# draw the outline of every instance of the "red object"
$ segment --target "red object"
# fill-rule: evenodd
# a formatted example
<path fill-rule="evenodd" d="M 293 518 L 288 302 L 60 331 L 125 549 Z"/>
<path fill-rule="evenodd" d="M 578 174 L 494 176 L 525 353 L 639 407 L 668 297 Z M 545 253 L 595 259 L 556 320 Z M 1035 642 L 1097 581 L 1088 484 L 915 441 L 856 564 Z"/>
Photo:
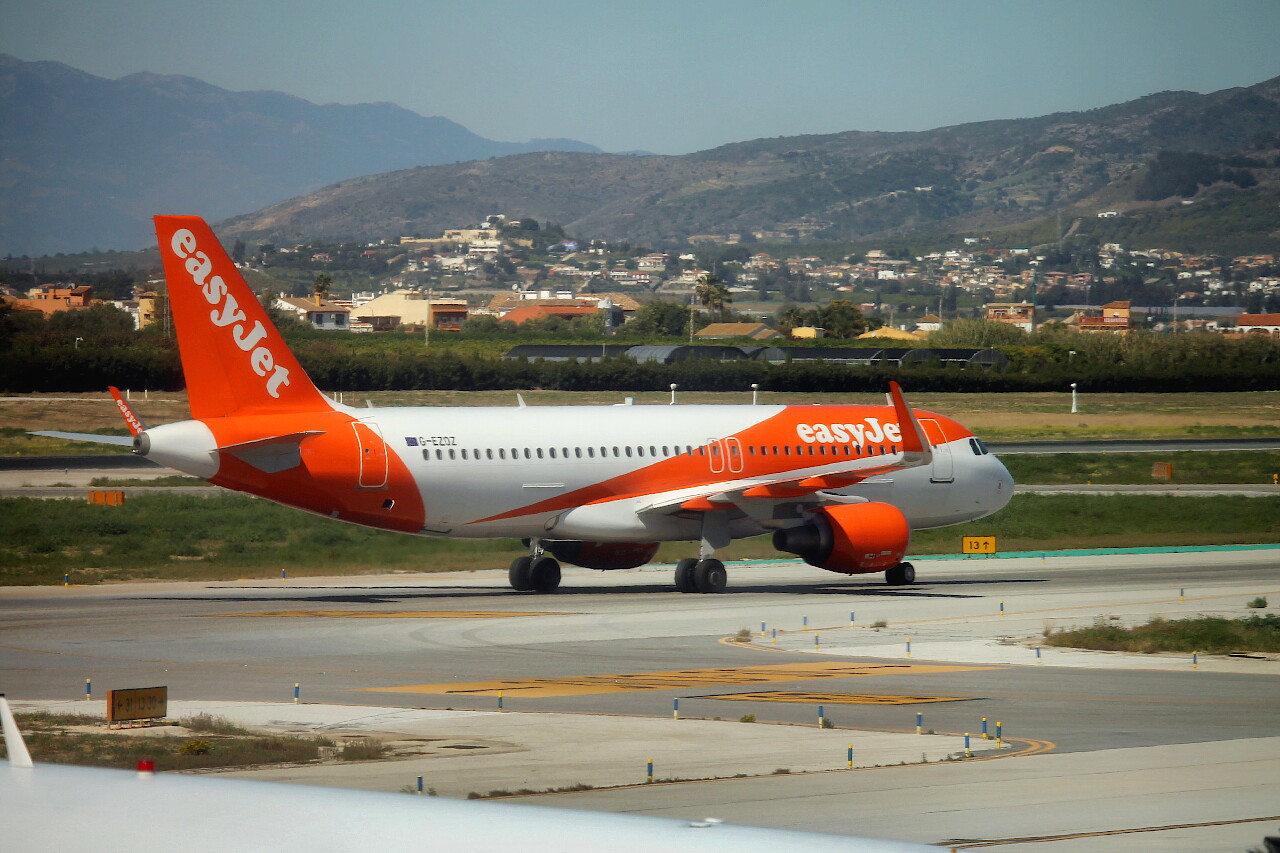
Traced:
<path fill-rule="evenodd" d="M 137 764 L 137 771 L 140 773 L 155 773 L 155 763 L 151 760 L 140 760 Z"/>

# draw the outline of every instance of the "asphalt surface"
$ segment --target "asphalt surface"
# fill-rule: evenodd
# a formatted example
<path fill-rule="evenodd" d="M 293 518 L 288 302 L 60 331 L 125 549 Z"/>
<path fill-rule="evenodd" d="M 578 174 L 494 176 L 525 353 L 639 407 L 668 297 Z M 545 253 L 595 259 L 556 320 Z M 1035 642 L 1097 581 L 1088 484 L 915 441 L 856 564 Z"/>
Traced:
<path fill-rule="evenodd" d="M 304 707 L 335 708 L 353 727 L 359 706 L 437 714 L 430 738 L 454 737 L 464 748 L 447 756 L 345 770 L 260 771 L 276 779 L 399 790 L 418 772 L 439 780 L 443 791 L 552 788 L 585 780 L 599 786 L 640 782 L 640 755 L 658 752 L 659 779 L 746 775 L 757 778 L 539 797 L 539 802 L 728 820 L 926 841 L 1121 831 L 1089 849 L 1134 849 L 1134 839 L 1195 838 L 1191 849 L 1233 849 L 1245 835 L 1258 844 L 1267 802 L 1280 802 L 1272 771 L 1280 729 L 1277 655 L 1235 658 L 1074 653 L 1036 647 L 1046 628 L 1208 613 L 1242 616 L 1257 595 L 1280 604 L 1280 549 L 1098 557 L 916 562 L 921 583 L 908 589 L 830 575 L 792 562 L 731 567 L 730 592 L 716 596 L 675 594 L 666 568 L 600 573 L 569 569 L 561 592 L 543 596 L 512 593 L 500 572 L 345 579 L 0 590 L 0 678 L 9 697 L 81 705 L 86 677 L 99 697 L 107 688 L 166 684 L 174 701 L 273 703 L 275 720 L 299 725 L 290 700 L 297 682 Z M 1024 757 L 942 764 L 966 731 L 976 740 L 985 716 Z M 845 746 L 857 738 L 860 763 L 931 761 L 927 765 L 840 773 Z M 770 767 L 825 772 L 774 778 Z M 816 727 L 819 702 L 836 731 Z M 759 694 L 802 695 L 799 702 L 770 701 Z M 982 810 L 1006 799 L 1022 811 Z M 732 722 L 746 713 L 771 726 Z M 692 719 L 710 731 L 675 728 Z M 744 627 L 751 643 L 728 642 Z M 924 730 L 943 734 L 915 736 L 916 714 Z M 364 728 L 405 729 L 385 721 Z M 671 720 L 677 698 L 682 721 Z"/>

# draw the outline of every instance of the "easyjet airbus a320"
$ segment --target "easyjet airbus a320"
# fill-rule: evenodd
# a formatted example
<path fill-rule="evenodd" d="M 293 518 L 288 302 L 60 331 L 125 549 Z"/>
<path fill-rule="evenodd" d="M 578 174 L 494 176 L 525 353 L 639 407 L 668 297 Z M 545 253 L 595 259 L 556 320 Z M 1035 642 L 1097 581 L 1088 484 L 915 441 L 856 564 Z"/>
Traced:
<path fill-rule="evenodd" d="M 146 428 L 116 395 L 134 437 L 115 437 L 141 456 L 213 483 L 343 521 L 417 535 L 476 538 L 514 537 L 528 540 L 531 553 L 512 562 L 508 575 L 514 590 L 552 591 L 560 585 L 560 560 L 593 569 L 626 569 L 648 563 L 664 540 L 698 543 L 675 567 L 675 587 L 682 592 L 721 592 L 726 586 L 726 568 L 713 554 L 736 538 L 772 533 L 774 546 L 825 570 L 849 575 L 884 572 L 889 584 L 913 583 L 915 571 L 904 559 L 912 530 L 950 525 L 986 516 L 1007 504 L 1014 484 L 1006 469 L 969 430 L 945 416 L 909 409 L 897 384 L 890 383 L 889 405 L 735 406 L 610 406 L 535 408 L 351 408 L 326 397 L 313 385 L 206 223 L 198 217 L 156 216 L 155 221 L 193 419 Z M 110 437 L 45 433 L 101 441 Z"/>

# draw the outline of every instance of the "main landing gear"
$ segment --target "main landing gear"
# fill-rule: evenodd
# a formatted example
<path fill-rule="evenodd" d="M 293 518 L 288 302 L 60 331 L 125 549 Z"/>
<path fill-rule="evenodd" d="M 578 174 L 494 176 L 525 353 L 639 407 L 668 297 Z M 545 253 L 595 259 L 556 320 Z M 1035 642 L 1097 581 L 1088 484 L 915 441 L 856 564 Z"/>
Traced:
<path fill-rule="evenodd" d="M 887 570 L 885 576 L 887 584 L 896 586 L 913 584 L 915 580 L 915 571 L 913 565 L 909 562 L 902 562 Z"/>
<path fill-rule="evenodd" d="M 722 593 L 727 586 L 727 574 L 724 564 L 712 556 L 716 549 L 726 547 L 730 541 L 727 511 L 705 511 L 702 516 L 699 558 L 686 558 L 677 563 L 675 570 L 675 587 L 681 593 Z"/>
<path fill-rule="evenodd" d="M 509 570 L 509 583 L 514 590 L 520 591 L 553 592 L 558 588 L 561 580 L 561 568 L 559 563 L 552 557 L 544 553 L 536 539 L 530 543 L 532 554 L 528 556 L 518 558 L 511 563 Z"/>
<path fill-rule="evenodd" d="M 697 592 L 702 593 L 719 593 L 725 589 L 727 582 L 727 572 L 722 562 L 713 558 L 702 559 L 686 558 L 678 562 L 675 569 L 675 583 L 677 590 L 683 593 Z"/>

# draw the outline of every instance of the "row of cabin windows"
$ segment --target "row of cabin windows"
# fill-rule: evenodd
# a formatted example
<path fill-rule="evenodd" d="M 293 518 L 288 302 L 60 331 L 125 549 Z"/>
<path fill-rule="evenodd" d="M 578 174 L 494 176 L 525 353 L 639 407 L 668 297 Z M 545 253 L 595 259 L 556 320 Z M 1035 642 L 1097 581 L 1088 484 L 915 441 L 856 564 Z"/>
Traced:
<path fill-rule="evenodd" d="M 582 459 L 634 457 L 668 458 L 674 456 L 710 456 L 716 460 L 722 455 L 719 444 L 697 446 L 686 446 L 613 446 L 562 448 L 504 448 L 479 450 L 453 449 L 434 449 L 434 459 L 466 460 L 549 459 Z M 747 449 L 750 456 L 840 456 L 849 457 L 898 453 L 898 445 L 782 445 L 760 446 L 750 445 Z M 728 446 L 728 456 L 735 460 L 740 458 L 741 450 L 735 442 Z M 424 460 L 431 460 L 433 451 L 425 448 L 422 452 Z"/>

